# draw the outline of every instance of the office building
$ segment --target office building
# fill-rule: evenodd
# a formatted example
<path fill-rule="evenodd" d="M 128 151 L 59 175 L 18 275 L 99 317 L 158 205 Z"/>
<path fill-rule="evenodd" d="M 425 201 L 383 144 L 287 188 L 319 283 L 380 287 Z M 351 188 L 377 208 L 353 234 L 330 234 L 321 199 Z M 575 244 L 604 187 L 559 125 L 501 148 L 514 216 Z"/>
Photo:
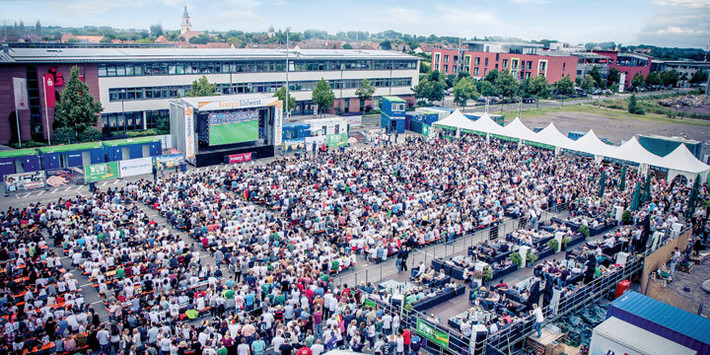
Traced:
<path fill-rule="evenodd" d="M 184 96 L 193 82 L 204 75 L 210 83 L 216 83 L 219 94 L 272 93 L 284 85 L 288 77 L 290 91 L 297 104 L 291 115 L 313 114 L 312 90 L 320 79 L 328 80 L 337 100 L 329 111 L 358 112 L 368 106 L 374 106 L 373 100 L 361 103 L 355 92 L 366 78 L 376 87 L 375 97 L 399 96 L 413 103 L 412 86 L 419 84 L 418 57 L 390 51 L 366 50 L 290 50 L 288 76 L 286 69 L 287 53 L 285 49 L 198 49 L 164 48 L 10 48 L 5 45 L 0 52 L 0 128 L 0 144 L 7 144 L 13 136 L 14 124 L 10 124 L 15 111 L 15 78 L 25 82 L 28 107 L 18 109 L 22 139 L 46 140 L 47 125 L 51 126 L 53 121 L 52 92 L 48 91 L 50 100 L 46 100 L 45 87 L 49 78 L 56 91 L 56 99 L 60 100 L 64 82 L 68 81 L 71 67 L 78 66 L 81 77 L 89 86 L 91 95 L 100 101 L 103 111 L 98 128 L 118 132 L 155 128 L 159 119 L 167 118 L 170 100 Z"/>

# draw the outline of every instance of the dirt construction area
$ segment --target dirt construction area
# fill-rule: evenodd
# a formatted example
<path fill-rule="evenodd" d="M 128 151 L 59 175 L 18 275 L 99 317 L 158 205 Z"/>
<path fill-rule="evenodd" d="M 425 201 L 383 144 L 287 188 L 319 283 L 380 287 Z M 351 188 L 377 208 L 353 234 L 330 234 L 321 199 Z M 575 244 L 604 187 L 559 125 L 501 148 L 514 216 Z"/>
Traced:
<path fill-rule="evenodd" d="M 585 132 L 592 128 L 600 138 L 605 138 L 618 145 L 621 141 L 625 141 L 637 134 L 645 135 L 650 134 L 681 137 L 701 141 L 703 145 L 702 154 L 710 154 L 710 122 L 690 123 L 689 121 L 700 121 L 688 119 L 673 121 L 650 119 L 643 117 L 637 119 L 624 117 L 611 117 L 607 115 L 581 112 L 568 112 L 562 111 L 547 113 L 543 116 L 535 117 L 526 117 L 523 112 L 522 122 L 530 128 L 537 127 L 544 127 L 552 121 L 562 133 L 566 134 L 570 131 L 580 131 Z"/>

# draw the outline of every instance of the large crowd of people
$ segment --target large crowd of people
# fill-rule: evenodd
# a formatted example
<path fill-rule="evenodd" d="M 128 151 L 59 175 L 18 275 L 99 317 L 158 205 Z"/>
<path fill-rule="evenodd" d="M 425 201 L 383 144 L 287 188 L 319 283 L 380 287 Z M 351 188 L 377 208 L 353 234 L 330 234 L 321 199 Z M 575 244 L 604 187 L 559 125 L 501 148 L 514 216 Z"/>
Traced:
<path fill-rule="evenodd" d="M 408 353 L 420 339 L 403 327 L 396 326 L 385 309 L 363 307 L 359 288 L 333 282 L 337 274 L 358 264 L 398 258 L 398 267 L 406 271 L 408 251 L 431 243 L 452 240 L 509 216 L 520 218 L 534 228 L 543 209 L 567 207 L 575 217 L 605 222 L 614 205 L 629 206 L 636 180 L 630 172 L 624 190 L 619 189 L 620 171 L 608 166 L 605 173 L 609 182 L 605 193 L 599 196 L 600 167 L 585 157 L 557 156 L 542 149 L 471 137 L 452 141 L 411 139 L 399 144 L 371 148 L 327 151 L 306 159 L 283 158 L 264 164 L 244 164 L 228 170 L 216 169 L 169 174 L 155 181 L 141 180 L 90 195 L 0 212 L 2 227 L 0 285 L 1 347 L 12 353 L 49 353 L 102 352 L 106 354 L 221 354 L 262 355 L 270 347 L 280 354 L 317 355 L 340 346 L 379 354 Z M 634 215 L 635 221 L 647 220 L 653 229 L 667 228 L 682 213 L 689 188 L 652 180 L 649 202 Z M 442 276 L 419 265 L 412 276 L 419 284 L 434 288 L 449 287 Z M 83 299 L 88 288 L 95 289 L 107 310 L 104 317 Z M 520 233 L 523 243 L 534 244 L 536 235 Z M 78 276 L 87 277 L 90 284 L 79 287 Z M 145 212 L 149 207 L 161 215 L 153 219 Z M 547 268 L 540 275 L 558 275 Z"/>

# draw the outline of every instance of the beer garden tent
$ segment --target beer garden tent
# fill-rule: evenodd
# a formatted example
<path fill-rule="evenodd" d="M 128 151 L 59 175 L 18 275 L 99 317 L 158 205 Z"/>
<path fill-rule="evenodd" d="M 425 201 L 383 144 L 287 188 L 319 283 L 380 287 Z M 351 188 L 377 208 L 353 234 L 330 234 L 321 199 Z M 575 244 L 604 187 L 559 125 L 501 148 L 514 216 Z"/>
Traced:
<path fill-rule="evenodd" d="M 514 120 L 504 127 L 502 135 L 514 138 L 524 141 L 528 140 L 532 140 L 536 134 L 522 123 L 518 116 Z"/>
<path fill-rule="evenodd" d="M 596 135 L 593 130 L 589 130 L 586 134 L 575 141 L 569 140 L 567 144 L 561 147 L 567 150 L 579 152 L 595 156 L 595 158 L 599 161 L 605 157 L 609 157 L 616 148 L 613 146 L 608 145 L 599 139 Z"/>
<path fill-rule="evenodd" d="M 497 135 L 501 136 L 505 135 L 503 127 L 491 119 L 490 115 L 488 113 L 484 113 L 480 118 L 473 123 L 473 130 L 483 133 Z"/>
<path fill-rule="evenodd" d="M 463 132 L 469 131 L 473 129 L 474 122 L 465 116 L 457 109 L 452 113 L 452 114 L 441 120 L 433 123 L 433 127 L 448 130 L 465 131 Z"/>
<path fill-rule="evenodd" d="M 647 165 L 660 166 L 662 160 L 660 156 L 651 153 L 642 146 L 635 137 L 631 137 L 627 142 L 612 150 L 606 157 L 622 161 L 626 161 L 636 163 L 640 165 Z"/>
<path fill-rule="evenodd" d="M 527 144 L 538 145 L 533 143 L 537 143 L 545 146 L 558 148 L 559 147 L 563 147 L 569 144 L 573 141 L 559 131 L 556 127 L 552 121 L 550 124 L 530 138 Z"/>
<path fill-rule="evenodd" d="M 676 176 L 681 175 L 685 176 L 688 179 L 689 183 L 693 183 L 695 176 L 700 176 L 702 181 L 703 179 L 707 181 L 710 170 L 710 166 L 697 159 L 688 149 L 685 144 L 680 144 L 676 149 L 661 159 L 659 165 L 653 164 L 660 167 L 668 169 L 668 181 L 672 181 Z"/>

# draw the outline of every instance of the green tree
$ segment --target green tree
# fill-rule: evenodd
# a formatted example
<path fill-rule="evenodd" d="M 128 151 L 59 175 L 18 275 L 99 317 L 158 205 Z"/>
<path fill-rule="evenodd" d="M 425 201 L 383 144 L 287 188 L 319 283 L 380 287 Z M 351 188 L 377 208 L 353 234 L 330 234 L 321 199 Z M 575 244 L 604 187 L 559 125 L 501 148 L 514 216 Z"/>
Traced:
<path fill-rule="evenodd" d="M 680 78 L 678 73 L 674 70 L 666 70 L 661 73 L 661 79 L 664 86 L 669 86 L 673 87 L 676 85 Z"/>
<path fill-rule="evenodd" d="M 352 49 L 352 46 L 348 43 L 346 43 L 342 45 L 341 49 Z"/>
<path fill-rule="evenodd" d="M 601 73 L 598 67 L 596 66 L 595 65 L 589 73 L 590 76 L 594 79 L 595 83 L 595 87 L 600 88 L 603 86 L 602 83 L 602 78 Z"/>
<path fill-rule="evenodd" d="M 702 70 L 697 70 L 692 76 L 689 81 L 690 84 L 700 84 L 706 82 L 708 78 L 708 74 L 706 73 L 701 69 Z"/>
<path fill-rule="evenodd" d="M 495 88 L 492 83 L 486 80 L 482 80 L 484 81 L 479 81 L 477 82 L 478 90 L 481 94 L 483 96 L 493 96 L 497 95 L 496 89 Z"/>
<path fill-rule="evenodd" d="M 448 74 L 444 79 L 444 81 L 446 85 L 446 89 L 452 88 L 454 87 L 458 80 L 458 76 L 455 74 Z"/>
<path fill-rule="evenodd" d="M 615 68 L 611 68 L 607 77 L 607 81 L 613 86 L 617 86 L 620 81 L 620 72 Z"/>
<path fill-rule="evenodd" d="M 493 69 L 487 73 L 484 80 L 492 84 L 495 83 L 497 78 L 499 74 L 499 72 L 497 69 Z"/>
<path fill-rule="evenodd" d="M 163 25 L 157 24 L 155 25 L 150 25 L 150 34 L 154 37 L 159 37 L 159 36 L 164 34 L 164 32 L 162 26 Z"/>
<path fill-rule="evenodd" d="M 636 73 L 631 81 L 631 85 L 635 90 L 644 86 L 644 78 L 642 74 L 640 73 Z"/>
<path fill-rule="evenodd" d="M 444 97 L 444 91 L 446 84 L 439 71 L 432 71 L 425 77 L 420 80 L 419 84 L 412 88 L 415 94 L 415 97 L 427 100 L 428 102 L 441 101 Z"/>
<path fill-rule="evenodd" d="M 388 40 L 384 40 L 386 41 L 382 41 L 379 45 L 379 48 L 382 50 L 390 50 L 392 49 L 391 42 Z"/>
<path fill-rule="evenodd" d="M 638 101 L 634 93 L 628 100 L 628 112 L 630 113 L 637 114 L 641 114 L 641 115 L 645 114 L 645 111 L 639 106 Z"/>
<path fill-rule="evenodd" d="M 364 79 L 362 82 L 361 86 L 355 91 L 355 95 L 361 100 L 361 102 L 372 99 L 373 96 L 376 90 L 376 88 L 372 85 L 368 79 Z"/>
<path fill-rule="evenodd" d="M 70 135 L 71 141 L 76 142 L 81 141 L 81 137 L 86 133 L 89 128 L 93 128 L 97 123 L 99 114 L 103 109 L 99 101 L 89 94 L 89 89 L 88 85 L 79 79 L 79 70 L 76 66 L 71 69 L 70 77 L 65 88 L 62 92 L 60 101 L 56 104 L 54 116 L 55 120 L 55 128 L 73 129 L 74 135 Z"/>
<path fill-rule="evenodd" d="M 166 134 L 170 134 L 170 125 L 169 116 L 165 115 L 163 115 L 158 118 L 157 123 L 157 127 L 156 129 L 158 134 L 164 135 Z"/>
<path fill-rule="evenodd" d="M 422 74 L 428 74 L 430 71 L 431 73 L 431 63 L 422 61 L 419 65 L 419 73 Z"/>
<path fill-rule="evenodd" d="M 276 90 L 276 91 L 273 96 L 276 97 L 284 103 L 283 107 L 282 107 L 284 115 L 288 113 L 287 112 L 291 111 L 296 105 L 296 101 L 293 97 L 289 91 L 288 99 L 288 103 L 286 106 L 286 88 L 287 87 L 283 86 Z"/>
<path fill-rule="evenodd" d="M 662 85 L 662 81 L 659 73 L 655 72 L 651 72 L 646 78 L 646 85 L 649 87 L 653 87 L 657 86 Z"/>
<path fill-rule="evenodd" d="M 469 76 L 465 76 L 459 80 L 454 87 L 454 103 L 460 106 L 466 106 L 467 100 L 476 100 L 479 96 L 479 92 L 477 91 L 475 79 Z"/>
<path fill-rule="evenodd" d="M 322 78 L 317 84 L 312 93 L 312 99 L 314 103 L 318 105 L 319 112 L 324 112 L 334 104 L 335 96 L 332 89 L 327 81 Z"/>
<path fill-rule="evenodd" d="M 186 96 L 191 97 L 209 96 L 220 95 L 217 92 L 217 85 L 213 83 L 209 83 L 205 75 L 193 82 L 191 88 L 186 91 Z"/>
<path fill-rule="evenodd" d="M 533 78 L 528 81 L 527 88 L 527 93 L 537 98 L 547 98 L 550 93 L 550 86 L 548 85 L 546 77 L 542 75 L 539 75 Z"/>
<path fill-rule="evenodd" d="M 204 33 L 201 34 L 195 37 L 193 37 L 189 39 L 189 43 L 194 44 L 205 44 L 209 43 L 211 39 L 210 36 Z"/>
<path fill-rule="evenodd" d="M 581 85 L 581 88 L 587 92 L 591 92 L 594 89 L 596 82 L 595 80 L 590 74 L 586 75 L 582 81 Z"/>
<path fill-rule="evenodd" d="M 574 84 L 571 80 L 569 74 L 563 77 L 555 83 L 555 90 L 557 94 L 567 96 L 575 94 L 575 91 Z"/>
<path fill-rule="evenodd" d="M 499 73 L 494 83 L 494 85 L 498 94 L 503 96 L 503 97 L 511 99 L 517 95 L 519 87 L 519 84 L 517 80 L 508 70 L 504 70 Z"/>

